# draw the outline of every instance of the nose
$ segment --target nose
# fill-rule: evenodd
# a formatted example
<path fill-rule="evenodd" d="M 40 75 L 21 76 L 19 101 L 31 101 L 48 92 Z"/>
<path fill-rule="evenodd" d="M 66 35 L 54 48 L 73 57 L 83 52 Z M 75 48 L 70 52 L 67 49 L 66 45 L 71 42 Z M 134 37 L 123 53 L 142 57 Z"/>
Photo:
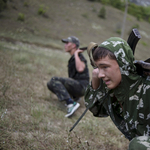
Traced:
<path fill-rule="evenodd" d="M 65 46 L 65 50 L 67 48 L 67 44 L 65 42 L 64 48 Z"/>
<path fill-rule="evenodd" d="M 101 69 L 99 69 L 98 78 L 104 78 L 105 76 L 105 74 L 103 70 Z"/>

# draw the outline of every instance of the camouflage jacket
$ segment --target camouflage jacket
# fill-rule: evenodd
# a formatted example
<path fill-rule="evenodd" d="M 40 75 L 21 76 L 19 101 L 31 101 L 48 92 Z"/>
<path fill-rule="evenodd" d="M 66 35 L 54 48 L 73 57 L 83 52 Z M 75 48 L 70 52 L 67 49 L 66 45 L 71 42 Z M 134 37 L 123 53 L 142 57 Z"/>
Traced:
<path fill-rule="evenodd" d="M 120 131 L 130 140 L 135 137 L 145 135 L 150 137 L 150 76 L 144 77 L 139 76 L 136 72 L 136 68 L 134 64 L 134 57 L 132 51 L 126 41 L 116 37 L 112 37 L 101 44 L 100 46 L 108 49 L 114 53 L 116 57 L 121 71 L 122 79 L 120 84 L 116 89 L 110 90 L 106 87 L 105 83 L 101 80 L 101 86 L 96 90 L 92 89 L 91 83 L 87 88 L 85 95 L 85 102 L 86 106 L 90 107 L 90 111 L 92 112 L 94 116 L 99 117 L 105 117 L 109 116 Z"/>

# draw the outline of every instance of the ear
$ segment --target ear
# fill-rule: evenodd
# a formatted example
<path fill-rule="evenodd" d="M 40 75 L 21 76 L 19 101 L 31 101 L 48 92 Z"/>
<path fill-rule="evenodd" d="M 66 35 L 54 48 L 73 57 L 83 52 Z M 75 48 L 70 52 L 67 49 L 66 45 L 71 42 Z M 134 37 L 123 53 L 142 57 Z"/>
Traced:
<path fill-rule="evenodd" d="M 72 43 L 73 44 L 73 48 L 76 48 L 77 50 L 76 44 Z"/>

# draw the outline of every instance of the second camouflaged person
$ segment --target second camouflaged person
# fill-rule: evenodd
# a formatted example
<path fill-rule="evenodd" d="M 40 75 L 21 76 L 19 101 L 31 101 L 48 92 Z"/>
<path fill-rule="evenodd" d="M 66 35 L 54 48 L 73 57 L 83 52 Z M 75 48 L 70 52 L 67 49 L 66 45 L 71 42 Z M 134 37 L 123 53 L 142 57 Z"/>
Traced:
<path fill-rule="evenodd" d="M 84 96 L 85 90 L 87 86 L 89 83 L 89 73 L 87 65 L 87 62 L 83 55 L 81 54 L 83 51 L 79 49 L 79 43 L 80 45 L 78 38 L 74 36 L 71 36 L 66 39 L 62 39 L 62 42 L 65 43 L 65 51 L 69 53 L 70 53 L 71 57 L 68 62 L 68 74 L 69 78 L 57 77 L 52 77 L 50 81 L 47 84 L 48 89 L 57 95 L 58 99 L 61 101 L 66 101 L 67 107 L 67 113 L 65 116 L 65 117 L 69 117 L 78 109 L 80 105 L 78 102 L 77 102 L 73 100 L 78 99 L 83 96 Z"/>

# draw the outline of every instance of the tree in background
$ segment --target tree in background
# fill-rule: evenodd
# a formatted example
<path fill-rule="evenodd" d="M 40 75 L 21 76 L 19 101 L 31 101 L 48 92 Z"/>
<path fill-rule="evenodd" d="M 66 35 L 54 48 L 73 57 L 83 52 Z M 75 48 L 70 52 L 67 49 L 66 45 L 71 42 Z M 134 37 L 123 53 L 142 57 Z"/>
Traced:
<path fill-rule="evenodd" d="M 128 0 L 128 14 L 129 14 L 137 18 L 137 20 L 141 21 L 144 20 L 150 23 L 150 6 L 145 7 L 143 6 L 136 5 L 135 3 L 131 3 L 134 1 L 131 2 L 131 0 Z M 126 0 L 89 0 L 87 1 L 95 2 L 99 2 L 104 5 L 110 5 L 120 10 L 125 11 L 126 7 L 125 8 L 126 4 Z"/>

